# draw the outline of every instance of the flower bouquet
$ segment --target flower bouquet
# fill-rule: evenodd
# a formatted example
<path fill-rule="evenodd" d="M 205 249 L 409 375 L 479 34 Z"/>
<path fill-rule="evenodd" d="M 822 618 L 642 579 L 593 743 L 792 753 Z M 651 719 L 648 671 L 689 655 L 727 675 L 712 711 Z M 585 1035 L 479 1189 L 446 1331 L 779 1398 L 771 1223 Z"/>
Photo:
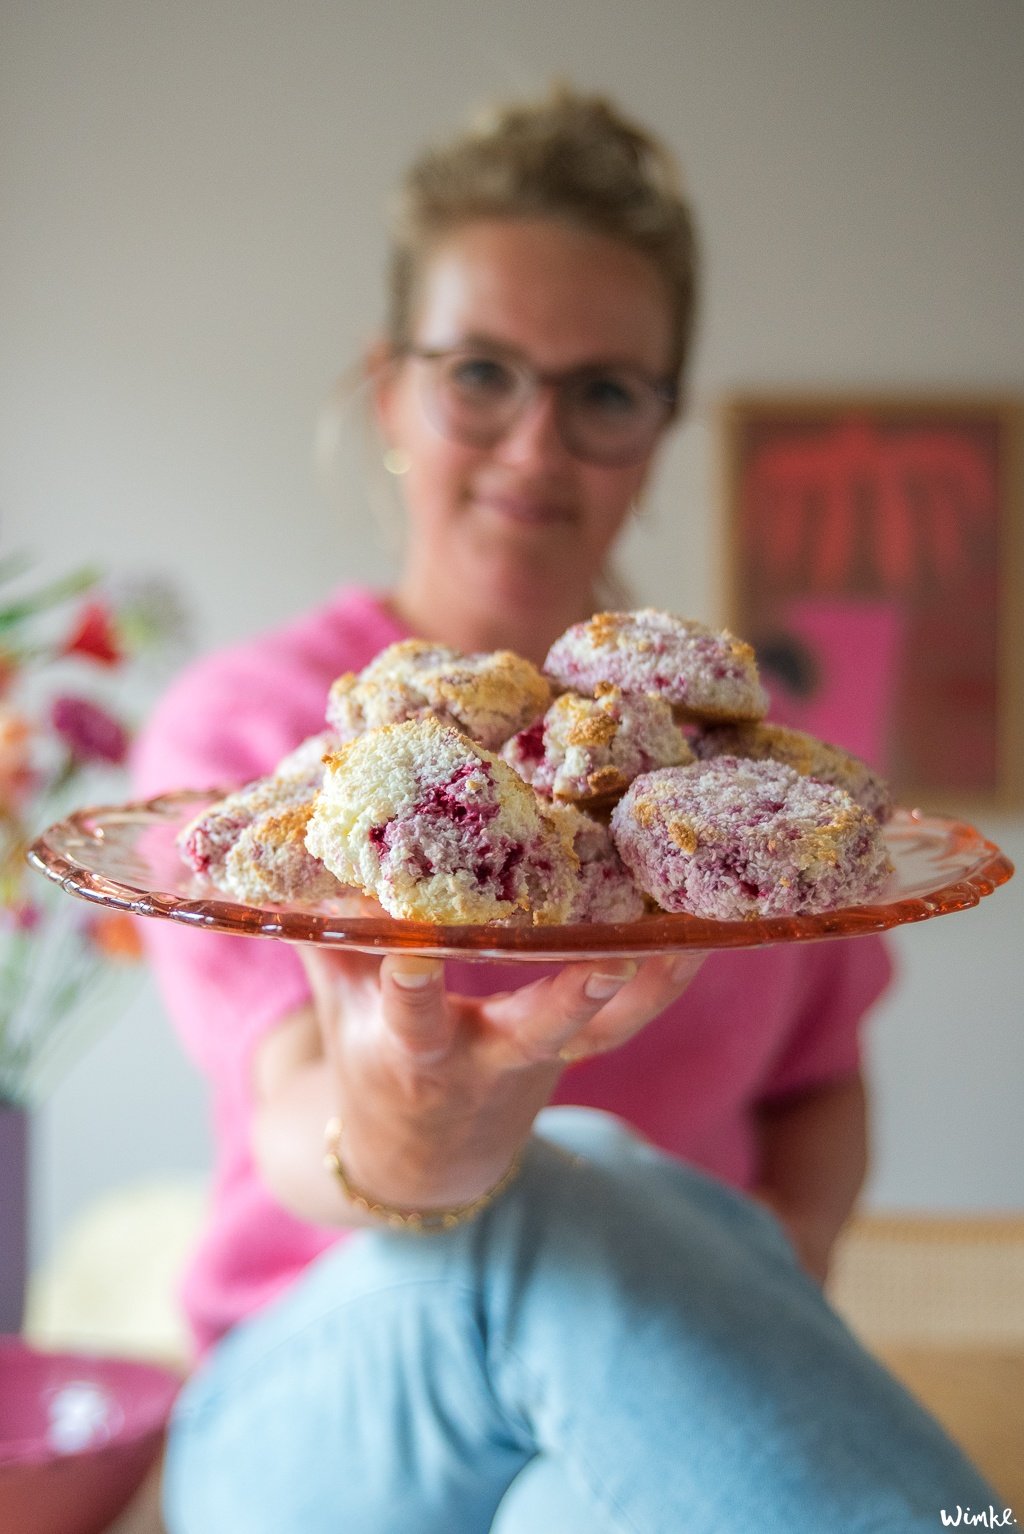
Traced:
<path fill-rule="evenodd" d="M 30 874 L 24 850 L 44 827 L 81 803 L 124 797 L 124 766 L 131 738 L 131 721 L 145 711 L 160 673 L 184 644 L 184 622 L 175 595 L 160 581 L 109 582 L 84 569 L 50 584 L 25 590 L 26 561 L 0 560 L 0 1104 L 28 1108 L 40 1100 L 70 1057 L 113 1012 L 126 982 L 136 974 L 139 943 L 131 917 L 84 908 Z"/>

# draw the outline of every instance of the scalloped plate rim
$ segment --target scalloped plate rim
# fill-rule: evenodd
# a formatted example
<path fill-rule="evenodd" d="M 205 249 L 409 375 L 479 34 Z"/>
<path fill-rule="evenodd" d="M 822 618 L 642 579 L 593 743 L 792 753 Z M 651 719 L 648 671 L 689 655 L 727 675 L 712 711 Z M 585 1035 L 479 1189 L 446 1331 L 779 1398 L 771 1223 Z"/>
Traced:
<path fill-rule="evenodd" d="M 184 894 L 112 877 L 71 854 L 76 841 L 84 848 L 102 839 L 105 822 L 116 816 L 120 828 L 132 820 L 142 829 L 175 825 L 225 790 L 180 790 L 145 800 L 80 808 L 43 831 L 26 853 L 32 866 L 76 897 L 141 917 L 170 920 L 187 927 L 324 946 L 344 946 L 371 953 L 402 952 L 468 959 L 546 962 L 595 956 L 641 956 L 686 949 L 749 948 L 789 941 L 812 941 L 880 932 L 973 907 L 1012 877 L 1014 866 L 999 847 L 966 822 L 913 809 L 898 809 L 886 831 L 898 840 L 890 849 L 898 860 L 900 839 L 916 832 L 933 838 L 936 853 L 957 840 L 974 854 L 974 861 L 957 867 L 958 876 L 915 893 L 818 914 L 724 922 L 682 914 L 659 913 L 628 924 L 515 927 L 481 926 L 439 927 L 378 915 L 349 916 L 312 907 L 259 907 L 231 900 L 210 885 L 210 893 Z"/>

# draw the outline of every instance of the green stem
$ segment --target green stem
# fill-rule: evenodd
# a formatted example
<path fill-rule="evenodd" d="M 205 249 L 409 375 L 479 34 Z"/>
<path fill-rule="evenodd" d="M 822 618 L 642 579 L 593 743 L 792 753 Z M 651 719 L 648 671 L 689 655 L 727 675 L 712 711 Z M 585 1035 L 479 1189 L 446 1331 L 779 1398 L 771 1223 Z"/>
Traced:
<path fill-rule="evenodd" d="M 81 593 L 95 585 L 99 578 L 99 572 L 92 568 L 84 567 L 17 601 L 0 610 L 0 634 L 13 627 L 42 610 L 55 605 Z"/>

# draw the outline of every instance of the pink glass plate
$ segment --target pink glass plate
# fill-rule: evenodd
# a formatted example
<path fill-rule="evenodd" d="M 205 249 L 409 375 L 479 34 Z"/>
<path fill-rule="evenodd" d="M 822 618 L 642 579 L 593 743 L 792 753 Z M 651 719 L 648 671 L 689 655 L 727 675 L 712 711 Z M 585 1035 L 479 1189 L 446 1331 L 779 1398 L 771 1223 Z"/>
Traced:
<path fill-rule="evenodd" d="M 219 793 L 185 791 L 141 803 L 85 809 L 50 827 L 30 848 L 28 861 L 70 893 L 109 907 L 220 932 L 347 947 L 370 952 L 407 952 L 445 957 L 554 961 L 604 955 L 634 957 L 684 948 L 702 950 L 859 935 L 972 907 L 1011 877 L 1014 867 L 1001 850 L 966 823 L 899 809 L 885 832 L 896 871 L 887 889 L 872 902 L 823 914 L 729 922 L 662 913 L 628 924 L 510 927 L 495 924 L 445 927 L 392 919 L 374 902 L 355 895 L 326 902 L 259 907 L 230 899 L 182 865 L 174 844 L 175 833 Z"/>

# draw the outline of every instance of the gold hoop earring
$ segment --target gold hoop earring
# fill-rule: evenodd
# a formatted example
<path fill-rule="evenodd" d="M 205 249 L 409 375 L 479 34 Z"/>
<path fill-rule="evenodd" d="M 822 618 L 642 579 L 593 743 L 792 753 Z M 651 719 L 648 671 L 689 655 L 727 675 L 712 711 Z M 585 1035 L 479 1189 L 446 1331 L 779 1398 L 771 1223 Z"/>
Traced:
<path fill-rule="evenodd" d="M 403 449 L 398 447 L 388 447 L 383 454 L 383 464 L 386 471 L 390 474 L 397 476 L 401 476 L 409 472 L 411 465 L 410 455 Z"/>

